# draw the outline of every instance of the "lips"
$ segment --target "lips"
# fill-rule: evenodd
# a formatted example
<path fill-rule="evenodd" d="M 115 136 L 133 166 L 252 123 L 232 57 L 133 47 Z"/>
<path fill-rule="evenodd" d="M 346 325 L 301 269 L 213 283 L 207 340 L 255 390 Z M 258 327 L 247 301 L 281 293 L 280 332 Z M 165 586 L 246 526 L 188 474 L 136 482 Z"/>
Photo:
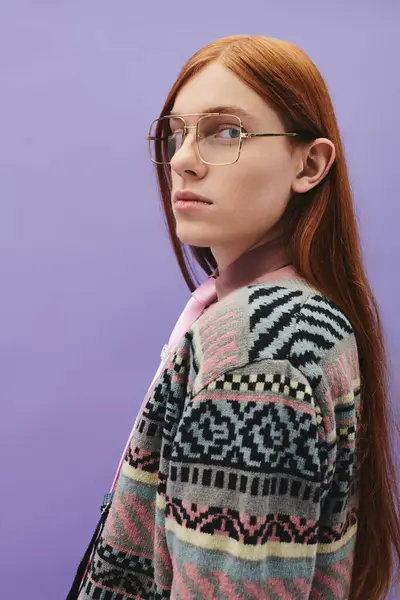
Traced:
<path fill-rule="evenodd" d="M 179 202 L 177 201 L 184 202 L 186 201 L 191 202 L 198 202 L 206 204 L 212 204 L 212 202 L 208 199 L 202 196 L 196 194 L 187 190 L 183 190 L 185 191 L 179 191 L 174 193 L 173 200 L 175 202 Z"/>

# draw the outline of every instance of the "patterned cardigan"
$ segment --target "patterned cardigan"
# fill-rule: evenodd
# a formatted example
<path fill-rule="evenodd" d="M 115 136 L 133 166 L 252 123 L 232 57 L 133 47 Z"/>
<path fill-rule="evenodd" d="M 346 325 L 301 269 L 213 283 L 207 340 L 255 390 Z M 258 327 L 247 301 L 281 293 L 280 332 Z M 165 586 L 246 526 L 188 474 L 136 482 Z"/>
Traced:
<path fill-rule="evenodd" d="M 359 418 L 360 390 L 359 360 L 354 332 L 346 316 L 328 299 L 302 280 L 244 286 L 208 308 L 189 330 L 155 383 L 131 439 L 106 524 L 87 574 L 79 600 L 173 599 L 178 600 L 260 600 L 347 599 L 349 594 L 357 529 L 358 491 L 357 437 Z"/>

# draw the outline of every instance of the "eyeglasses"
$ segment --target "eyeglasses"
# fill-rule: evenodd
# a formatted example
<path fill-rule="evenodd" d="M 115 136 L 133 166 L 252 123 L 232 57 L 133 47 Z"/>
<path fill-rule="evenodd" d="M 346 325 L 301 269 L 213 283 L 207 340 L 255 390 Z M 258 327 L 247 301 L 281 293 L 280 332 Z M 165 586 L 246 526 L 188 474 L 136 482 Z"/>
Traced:
<path fill-rule="evenodd" d="M 170 115 L 154 120 L 151 124 L 147 138 L 149 145 L 150 158 L 153 163 L 163 165 L 170 164 L 172 159 L 182 146 L 190 129 L 196 129 L 195 139 L 198 155 L 202 162 L 209 165 L 223 166 L 232 164 L 238 161 L 241 152 L 243 139 L 259 137 L 296 137 L 298 133 L 252 133 L 244 132 L 241 119 L 237 115 L 216 113 L 197 113 L 189 116 L 199 116 L 197 124 L 192 126 L 187 126 L 183 116 Z"/>

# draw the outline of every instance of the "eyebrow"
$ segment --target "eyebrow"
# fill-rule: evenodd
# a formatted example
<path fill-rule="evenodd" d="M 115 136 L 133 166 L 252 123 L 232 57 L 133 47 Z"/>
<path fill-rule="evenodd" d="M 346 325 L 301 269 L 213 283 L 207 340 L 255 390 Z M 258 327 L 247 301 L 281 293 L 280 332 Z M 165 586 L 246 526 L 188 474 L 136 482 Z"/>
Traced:
<path fill-rule="evenodd" d="M 215 113 L 234 114 L 243 119 L 251 118 L 251 115 L 242 108 L 238 106 L 234 105 L 211 105 L 205 109 L 200 113 L 180 113 L 176 111 L 171 111 L 166 117 L 170 116 L 172 117 L 176 116 L 192 114 L 194 115 L 206 113 Z"/>

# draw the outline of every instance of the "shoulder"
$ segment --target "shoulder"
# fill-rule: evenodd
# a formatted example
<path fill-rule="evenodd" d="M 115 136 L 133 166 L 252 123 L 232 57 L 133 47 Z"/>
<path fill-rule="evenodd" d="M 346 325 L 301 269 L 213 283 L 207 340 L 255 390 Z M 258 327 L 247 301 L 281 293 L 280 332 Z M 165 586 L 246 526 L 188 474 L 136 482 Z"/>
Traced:
<path fill-rule="evenodd" d="M 350 353 L 349 358 L 353 363 L 357 362 L 357 352 L 354 331 L 346 315 L 328 298 L 302 280 L 293 280 L 286 282 L 268 283 L 253 285 L 239 289 L 207 310 L 188 333 L 190 337 L 198 374 L 195 386 L 197 390 L 227 372 L 256 362 L 281 361 L 290 362 L 292 367 L 301 372 L 314 390 L 318 387 L 331 360 Z"/>

